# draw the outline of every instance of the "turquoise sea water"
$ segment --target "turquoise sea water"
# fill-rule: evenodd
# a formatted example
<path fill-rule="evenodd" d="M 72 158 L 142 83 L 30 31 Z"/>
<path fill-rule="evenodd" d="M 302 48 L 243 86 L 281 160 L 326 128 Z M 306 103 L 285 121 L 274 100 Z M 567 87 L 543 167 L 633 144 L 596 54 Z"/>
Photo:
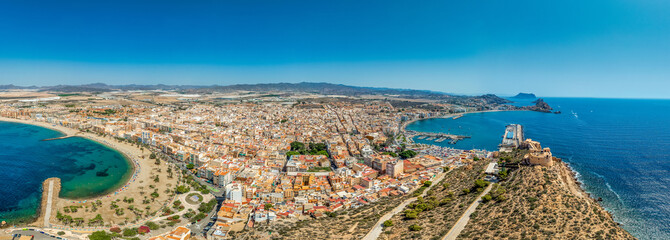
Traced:
<path fill-rule="evenodd" d="M 132 167 L 122 154 L 94 141 L 79 137 L 48 141 L 40 140 L 63 136 L 60 132 L 32 125 L 4 122 L 0 122 L 0 165 L 2 169 L 0 176 L 0 220 L 12 222 L 27 221 L 35 217 L 41 199 L 42 183 L 45 179 L 52 177 L 59 177 L 62 181 L 61 197 L 72 199 L 84 198 L 105 194 L 115 190 L 126 182 L 132 173 Z"/>
<path fill-rule="evenodd" d="M 616 221 L 623 224 L 624 228 L 640 239 L 670 239 L 670 100 L 587 99 L 567 98 L 546 98 L 546 102 L 563 114 L 556 114 L 522 111 L 481 113 L 467 114 L 457 119 L 432 119 L 419 121 L 409 125 L 408 130 L 435 132 L 444 132 L 472 136 L 453 145 L 415 139 L 416 142 L 434 144 L 462 149 L 470 149 L 474 148 L 496 150 L 507 124 L 518 123 L 524 126 L 525 136 L 541 142 L 544 147 L 550 147 L 555 156 L 562 158 L 572 166 L 579 174 L 579 178 L 588 192 L 603 199 L 602 205 L 614 214 Z"/>

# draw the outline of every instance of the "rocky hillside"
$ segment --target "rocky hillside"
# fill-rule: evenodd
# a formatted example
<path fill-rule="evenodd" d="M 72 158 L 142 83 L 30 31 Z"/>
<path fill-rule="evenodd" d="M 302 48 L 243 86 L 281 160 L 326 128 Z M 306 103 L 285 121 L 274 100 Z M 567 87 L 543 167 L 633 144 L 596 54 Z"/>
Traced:
<path fill-rule="evenodd" d="M 437 183 L 424 197 L 408 205 L 403 212 L 395 215 L 388 223 L 383 232 L 378 239 L 439 239 L 446 234 L 471 203 L 475 201 L 480 192 L 484 190 L 485 186 L 479 186 L 475 183 L 486 184 L 481 180 L 485 167 L 489 162 L 485 160 L 480 160 L 469 165 L 455 169 L 448 173 L 442 181 Z"/>
<path fill-rule="evenodd" d="M 634 239 L 634 237 L 620 227 L 613 219 L 611 214 L 603 209 L 596 201 L 590 198 L 581 189 L 575 180 L 573 174 L 565 164 L 558 159 L 552 167 L 531 167 L 523 166 L 511 173 L 508 180 L 495 185 L 486 202 L 480 205 L 459 237 L 463 239 Z M 498 194 L 506 197 L 497 198 Z"/>
<path fill-rule="evenodd" d="M 536 104 L 532 106 L 525 106 L 520 109 L 522 109 L 534 111 L 550 113 L 553 110 L 552 107 L 541 98 L 540 98 L 535 101 L 532 102 Z"/>
<path fill-rule="evenodd" d="M 388 212 L 411 196 L 404 196 L 402 197 L 387 197 L 383 198 L 377 202 L 353 209 L 338 211 L 318 219 L 308 219 L 299 221 L 293 220 L 279 221 L 269 224 L 260 224 L 255 228 L 248 228 L 241 232 L 232 232 L 230 236 L 234 239 L 246 239 L 250 240 L 265 239 L 362 239 L 384 213 Z"/>

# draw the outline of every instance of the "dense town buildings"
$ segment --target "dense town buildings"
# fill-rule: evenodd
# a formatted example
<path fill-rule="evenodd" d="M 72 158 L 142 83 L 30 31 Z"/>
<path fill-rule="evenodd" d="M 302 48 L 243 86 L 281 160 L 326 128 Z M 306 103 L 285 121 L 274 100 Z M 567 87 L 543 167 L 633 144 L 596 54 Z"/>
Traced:
<path fill-rule="evenodd" d="M 281 219 L 319 217 L 326 213 L 359 206 L 377 201 L 381 198 L 406 194 L 437 175 L 445 166 L 458 165 L 475 156 L 485 156 L 486 152 L 466 151 L 430 146 L 417 145 L 407 146 L 395 138 L 405 119 L 435 114 L 421 109 L 396 109 L 386 101 L 369 101 L 358 103 L 339 101 L 317 104 L 269 102 L 242 102 L 218 106 L 196 102 L 178 106 L 141 104 L 133 105 L 67 105 L 54 104 L 26 107 L 10 104 L 0 105 L 0 116 L 4 117 L 35 120 L 143 143 L 169 156 L 176 161 L 188 164 L 192 174 L 220 188 L 226 200 L 219 209 L 217 223 L 210 236 L 223 239 L 236 223 L 251 226 Z M 389 154 L 411 149 L 419 154 L 407 160 Z M 323 144 L 325 151 L 307 152 L 316 144 Z M 306 149 L 293 149 L 296 142 L 301 143 Z"/>

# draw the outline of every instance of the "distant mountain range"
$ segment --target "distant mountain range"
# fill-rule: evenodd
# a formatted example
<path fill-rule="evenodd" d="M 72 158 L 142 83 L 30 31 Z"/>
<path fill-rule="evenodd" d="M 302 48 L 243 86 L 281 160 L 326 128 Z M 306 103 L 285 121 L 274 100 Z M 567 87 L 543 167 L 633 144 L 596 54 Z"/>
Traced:
<path fill-rule="evenodd" d="M 40 91 L 63 92 L 106 92 L 122 90 L 122 91 L 143 90 L 174 90 L 186 93 L 192 93 L 205 94 L 217 92 L 222 93 L 238 91 L 270 92 L 274 91 L 289 92 L 300 92 L 330 95 L 361 96 L 362 95 L 395 95 L 406 98 L 416 98 L 442 100 L 455 100 L 472 98 L 469 96 L 455 95 L 442 92 L 423 90 L 349 86 L 349 85 L 326 83 L 300 82 L 302 83 L 274 83 L 252 84 L 240 84 L 224 86 L 214 85 L 208 86 L 186 85 L 166 85 L 162 84 L 154 85 L 110 85 L 102 83 L 98 83 L 78 85 L 62 85 L 37 87 L 37 86 L 24 87 L 12 85 L 0 85 L 0 89 L 37 89 Z M 485 100 L 490 103 L 496 102 L 501 103 L 510 102 L 495 95 L 488 94 L 477 97 Z"/>
<path fill-rule="evenodd" d="M 10 85 L 0 85 L 0 90 L 8 90 L 25 89 L 34 89 L 39 88 L 36 86 L 26 86 L 28 87 L 20 86 L 16 86 L 12 84 L 8 84 Z"/>
<path fill-rule="evenodd" d="M 296 92 L 304 92 L 329 95 L 339 95 L 356 96 L 372 94 L 377 95 L 396 95 L 430 97 L 450 97 L 455 95 L 445 93 L 425 90 L 400 89 L 388 88 L 364 87 L 352 86 L 340 84 L 302 82 L 300 83 L 279 83 L 257 84 L 241 84 L 225 86 L 217 86 L 193 88 L 185 89 L 189 92 L 198 92 L 202 93 L 217 92 L 250 91 L 273 91 Z"/>

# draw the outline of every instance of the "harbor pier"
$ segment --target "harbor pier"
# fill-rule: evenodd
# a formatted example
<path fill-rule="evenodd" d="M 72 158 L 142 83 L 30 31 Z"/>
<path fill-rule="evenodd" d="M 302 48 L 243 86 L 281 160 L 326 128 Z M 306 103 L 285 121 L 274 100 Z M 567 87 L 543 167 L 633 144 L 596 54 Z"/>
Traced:
<path fill-rule="evenodd" d="M 519 124 L 511 124 L 506 126 L 505 132 L 502 137 L 502 141 L 498 148 L 502 152 L 510 152 L 514 149 L 519 147 L 524 140 L 523 127 Z"/>

